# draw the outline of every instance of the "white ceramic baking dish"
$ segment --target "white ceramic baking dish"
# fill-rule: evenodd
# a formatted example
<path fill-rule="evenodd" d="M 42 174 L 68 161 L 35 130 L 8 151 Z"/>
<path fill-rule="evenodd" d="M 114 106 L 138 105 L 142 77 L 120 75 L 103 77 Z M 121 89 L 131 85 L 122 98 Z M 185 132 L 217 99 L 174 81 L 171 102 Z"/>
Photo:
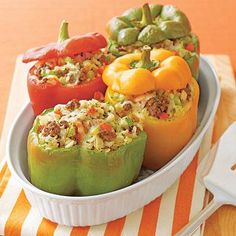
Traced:
<path fill-rule="evenodd" d="M 202 138 L 212 122 L 219 102 L 220 94 L 220 88 L 217 76 L 214 70 L 204 58 L 201 58 L 200 67 L 200 73 L 199 82 L 201 91 L 199 107 L 198 122 L 198 127 L 194 135 L 188 144 L 183 149 L 180 153 L 162 168 L 154 173 L 150 176 L 140 181 L 125 188 L 116 191 L 94 196 L 79 197 L 63 196 L 47 193 L 37 188 L 30 183 L 28 175 L 26 143 L 28 132 L 32 125 L 33 119 L 33 112 L 30 104 L 26 105 L 16 119 L 10 132 L 7 145 L 8 159 L 8 165 L 12 174 L 20 183 L 24 189 L 27 198 L 32 206 L 38 209 L 42 216 L 54 222 L 65 225 L 74 226 L 78 226 L 95 225 L 111 221 L 124 216 L 142 207 L 163 193 L 167 188 L 171 186 L 174 182 L 183 172 L 192 160 L 200 145 Z"/>

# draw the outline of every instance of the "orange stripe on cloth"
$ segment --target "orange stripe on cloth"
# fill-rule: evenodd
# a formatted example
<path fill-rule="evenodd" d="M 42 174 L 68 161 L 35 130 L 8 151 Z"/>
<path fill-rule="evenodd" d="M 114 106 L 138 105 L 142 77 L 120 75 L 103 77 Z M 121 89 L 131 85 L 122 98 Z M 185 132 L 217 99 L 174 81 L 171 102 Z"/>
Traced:
<path fill-rule="evenodd" d="M 194 184 L 195 180 L 197 167 L 198 163 L 198 152 L 189 166 L 186 170 L 181 176 L 179 182 L 179 186 L 176 198 L 176 201 L 174 215 L 172 231 L 172 235 L 173 235 L 179 231 L 184 225 L 188 223 L 191 207 L 194 188 Z"/>
<path fill-rule="evenodd" d="M 22 189 L 17 200 L 7 221 L 5 225 L 4 234 L 6 236 L 20 236 L 21 234 L 21 229 L 24 222 L 29 212 L 31 207 L 27 199 L 26 198 L 24 193 Z"/>
<path fill-rule="evenodd" d="M 84 226 L 86 227 L 73 227 L 72 232 L 71 230 L 70 236 L 87 236 L 90 228 L 89 226 Z"/>
<path fill-rule="evenodd" d="M 7 168 L 7 164 L 5 163 L 2 168 L 0 172 L 0 183 L 4 175 Z"/>
<path fill-rule="evenodd" d="M 121 218 L 108 223 L 106 227 L 105 233 L 104 236 L 120 236 L 122 232 L 125 222 L 126 217 L 123 217 Z"/>
<path fill-rule="evenodd" d="M 46 218 L 43 218 L 41 223 L 39 227 L 37 232 L 37 236 L 53 236 L 57 226 L 59 225 L 57 224 L 45 219 Z"/>
<path fill-rule="evenodd" d="M 143 210 L 142 218 L 140 224 L 138 236 L 145 236 L 149 235 L 150 236 L 155 235 L 157 222 L 161 200 L 161 196 L 159 197 L 144 207 Z"/>
<path fill-rule="evenodd" d="M 7 166 L 7 164 L 4 164 L 4 165 L 0 173 L 0 197 L 1 197 L 4 191 L 5 190 L 11 176 L 11 174 Z"/>

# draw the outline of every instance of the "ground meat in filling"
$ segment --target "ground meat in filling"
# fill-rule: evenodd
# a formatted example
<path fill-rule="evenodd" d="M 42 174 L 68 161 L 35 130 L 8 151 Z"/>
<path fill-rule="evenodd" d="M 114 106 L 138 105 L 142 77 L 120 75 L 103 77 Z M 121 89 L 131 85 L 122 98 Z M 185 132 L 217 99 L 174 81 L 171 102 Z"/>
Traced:
<path fill-rule="evenodd" d="M 116 134 L 114 130 L 110 131 L 102 130 L 99 132 L 99 137 L 104 141 L 108 141 L 108 142 L 112 141 L 116 138 Z"/>
<path fill-rule="evenodd" d="M 61 127 L 65 129 L 67 129 L 69 127 L 69 123 L 65 120 L 63 120 L 59 122 L 60 127 Z"/>
<path fill-rule="evenodd" d="M 38 137 L 39 143 L 48 149 L 61 147 L 68 148 L 77 145 L 79 145 L 88 149 L 108 152 L 130 142 L 139 135 L 139 134 L 143 129 L 143 125 L 142 127 L 144 117 L 139 110 L 139 106 L 130 101 L 127 101 L 121 104 L 120 107 L 115 107 L 109 104 L 93 99 L 89 101 L 83 100 L 79 101 L 73 100 L 64 105 L 56 105 L 52 111 L 44 113 L 36 118 L 37 129 L 36 130 Z"/>
<path fill-rule="evenodd" d="M 60 134 L 60 126 L 54 121 L 49 121 L 44 128 L 43 127 L 42 134 L 43 136 L 47 136 L 50 135 L 52 137 L 59 136 Z"/>
<path fill-rule="evenodd" d="M 117 111 L 116 111 L 119 116 L 122 117 L 126 116 L 132 109 L 132 107 L 131 103 L 126 103 L 128 102 L 124 103 L 121 107 L 121 109 L 117 109 Z"/>
<path fill-rule="evenodd" d="M 39 83 L 55 83 L 55 80 L 60 82 L 64 86 L 74 86 L 79 84 L 83 82 L 89 81 L 101 75 L 104 65 L 111 63 L 115 59 L 113 55 L 103 50 L 104 51 L 99 51 L 92 53 L 82 53 L 73 57 L 67 57 L 63 58 L 51 59 L 46 62 L 41 62 L 37 63 L 33 72 L 32 78 L 36 80 Z"/>
<path fill-rule="evenodd" d="M 196 55 L 199 46 L 198 43 L 198 37 L 191 33 L 187 36 L 177 39 L 168 39 L 161 41 L 161 42 L 150 45 L 153 48 L 160 49 L 158 48 L 163 48 L 168 50 L 173 51 L 180 56 L 184 58 L 187 58 Z M 120 54 L 124 54 L 143 51 L 142 50 L 142 49 L 144 45 L 141 41 L 136 41 L 136 42 L 130 45 L 125 46 L 119 45 L 117 45 L 117 50 L 118 50 Z M 194 51 L 190 51 L 185 47 L 190 43 L 194 45 Z"/>
<path fill-rule="evenodd" d="M 192 95 L 192 91 L 190 86 L 189 83 L 186 87 L 186 88 L 178 90 L 178 92 L 182 93 L 183 90 L 187 95 L 187 98 L 186 98 L 188 102 L 190 100 Z"/>
<path fill-rule="evenodd" d="M 170 119 L 176 115 L 184 111 L 190 103 L 189 103 L 193 98 L 193 89 L 191 84 L 187 84 L 186 88 L 181 89 L 168 91 L 162 90 L 152 91 L 142 95 L 136 96 L 126 96 L 115 92 L 112 96 L 112 99 L 117 103 L 116 108 L 118 113 L 120 117 L 124 116 L 126 114 L 126 110 L 129 110 L 132 106 L 127 100 L 133 101 L 136 105 L 140 106 L 140 111 L 144 112 L 147 115 L 149 115 L 159 119 Z"/>
<path fill-rule="evenodd" d="M 74 99 L 70 101 L 66 104 L 65 108 L 70 111 L 72 111 L 78 108 L 79 108 L 80 104 L 78 100 Z"/>
<path fill-rule="evenodd" d="M 192 100 L 193 92 L 193 91 L 190 85 L 188 84 L 185 88 L 174 91 L 164 91 L 160 90 L 150 94 L 148 94 L 150 95 L 145 97 L 146 99 L 143 104 L 147 111 L 149 115 L 159 119 L 166 119 L 171 118 L 177 114 L 177 113 L 182 112 L 187 104 Z M 142 99 L 140 102 L 143 103 Z"/>
<path fill-rule="evenodd" d="M 160 116 L 163 112 L 167 113 L 169 102 L 167 98 L 165 97 L 160 97 L 159 99 L 156 97 L 152 97 L 146 102 L 145 106 L 150 115 L 157 118 L 160 118 Z"/>

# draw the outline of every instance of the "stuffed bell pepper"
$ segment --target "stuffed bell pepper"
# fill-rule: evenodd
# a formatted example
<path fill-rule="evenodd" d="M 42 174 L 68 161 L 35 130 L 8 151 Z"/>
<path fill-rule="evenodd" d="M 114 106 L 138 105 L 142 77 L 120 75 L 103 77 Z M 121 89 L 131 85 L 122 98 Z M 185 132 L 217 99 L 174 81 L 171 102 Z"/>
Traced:
<path fill-rule="evenodd" d="M 172 5 L 144 4 L 142 8 L 132 8 L 127 10 L 120 16 L 115 17 L 110 20 L 107 25 L 107 30 L 109 37 L 109 51 L 117 57 L 131 52 L 139 51 L 144 45 L 148 45 L 154 48 L 162 48 L 173 51 L 178 55 L 185 59 L 189 65 L 194 78 L 197 80 L 199 68 L 199 41 L 197 36 L 191 32 L 191 26 L 188 19 L 184 13 Z"/>
<path fill-rule="evenodd" d="M 123 106 L 126 100 L 130 100 L 139 105 L 141 110 L 145 117 L 144 124 L 144 130 L 148 136 L 143 166 L 155 170 L 160 168 L 170 160 L 185 146 L 192 136 L 195 131 L 197 123 L 197 116 L 199 93 L 199 87 L 196 81 L 192 76 L 188 65 L 185 60 L 170 51 L 163 49 L 155 49 L 151 51 L 150 46 L 145 46 L 142 53 L 137 53 L 127 54 L 116 59 L 114 62 L 107 66 L 103 73 L 103 79 L 108 87 L 105 98 L 109 102 L 114 105 L 118 109 Z"/>
<path fill-rule="evenodd" d="M 37 187 L 48 192 L 63 195 L 92 195 L 104 193 L 118 189 L 129 185 L 135 180 L 139 173 L 143 160 L 144 152 L 146 141 L 146 135 L 143 129 L 143 115 L 139 112 L 138 108 L 133 102 L 129 101 L 124 102 L 123 109 L 116 110 L 112 105 L 94 99 L 90 100 L 73 100 L 64 105 L 56 105 L 54 108 L 46 110 L 35 119 L 33 126 L 29 133 L 27 149 L 28 149 L 28 162 L 30 181 Z M 118 114 L 122 113 L 124 114 L 121 118 Z"/>
<path fill-rule="evenodd" d="M 89 33 L 84 35 L 76 36 L 69 38 L 68 31 L 68 23 L 63 22 L 60 29 L 59 38 L 57 42 L 29 50 L 23 55 L 23 62 L 26 63 L 34 61 L 37 61 L 29 71 L 28 76 L 27 83 L 29 95 L 35 115 L 40 114 L 43 110 L 54 106 L 60 103 L 66 103 L 74 98 L 79 99 L 91 99 L 97 91 L 104 93 L 106 88 L 106 87 L 101 78 L 102 71 L 104 66 L 112 61 L 113 57 L 111 53 L 107 53 L 104 48 L 106 47 L 107 43 L 105 38 L 100 33 Z"/>

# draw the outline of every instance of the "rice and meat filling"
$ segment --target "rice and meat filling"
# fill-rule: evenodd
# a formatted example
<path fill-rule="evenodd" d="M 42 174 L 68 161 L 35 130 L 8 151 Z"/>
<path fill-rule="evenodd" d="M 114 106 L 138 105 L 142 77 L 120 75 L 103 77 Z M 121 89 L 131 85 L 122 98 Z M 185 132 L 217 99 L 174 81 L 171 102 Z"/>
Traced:
<path fill-rule="evenodd" d="M 74 86 L 79 84 L 83 82 L 89 81 L 97 77 L 101 76 L 102 71 L 104 66 L 112 62 L 116 58 L 112 54 L 105 51 L 99 51 L 92 53 L 88 52 L 84 53 L 81 53 L 73 58 L 69 57 L 53 59 L 49 60 L 45 62 L 41 62 L 37 63 L 33 72 L 33 76 L 37 83 L 54 83 L 55 80 L 60 82 L 64 86 Z"/>
<path fill-rule="evenodd" d="M 108 152 L 116 149 L 123 145 L 131 142 L 135 138 L 136 138 L 143 129 L 143 114 L 139 112 L 136 105 L 130 101 L 126 101 L 120 106 L 115 107 L 109 104 L 98 101 L 94 99 L 89 101 L 85 100 L 78 101 L 74 99 L 65 105 L 56 105 L 54 109 L 37 117 L 36 121 L 37 122 L 37 131 L 39 143 L 48 149 L 62 147 L 67 148 L 78 145 L 87 149 Z"/>
<path fill-rule="evenodd" d="M 168 91 L 160 90 L 149 92 L 143 95 L 137 96 L 127 97 L 124 95 L 118 93 L 114 93 L 113 98 L 120 104 L 127 99 L 131 100 L 140 107 L 140 111 L 145 115 L 151 116 L 160 119 L 171 119 L 183 113 L 191 107 L 190 103 L 193 98 L 193 88 L 191 84 L 188 84 L 185 88 L 181 89 Z"/>
<path fill-rule="evenodd" d="M 154 93 L 152 97 L 147 100 L 145 104 L 145 107 L 150 116 L 152 116 L 159 119 L 166 119 L 171 118 L 177 115 L 177 116 L 183 111 L 187 104 L 191 101 L 192 97 L 192 93 L 191 89 L 189 85 L 187 85 L 186 88 L 168 92 L 169 91 L 162 91 L 160 90 Z"/>
<path fill-rule="evenodd" d="M 188 59 L 193 56 L 197 55 L 197 51 L 199 47 L 199 44 L 197 36 L 193 34 L 177 39 L 168 39 L 161 41 L 161 42 L 150 45 L 153 48 L 157 49 L 161 48 L 173 51 L 178 55 L 187 60 Z M 121 54 L 125 54 L 129 53 L 138 52 L 142 51 L 142 49 L 144 45 L 142 42 L 138 41 L 133 44 L 125 46 L 121 45 L 117 45 L 118 49 L 118 50 Z M 193 48 L 189 48 L 186 46 L 190 44 L 194 45 L 193 46 Z"/>

